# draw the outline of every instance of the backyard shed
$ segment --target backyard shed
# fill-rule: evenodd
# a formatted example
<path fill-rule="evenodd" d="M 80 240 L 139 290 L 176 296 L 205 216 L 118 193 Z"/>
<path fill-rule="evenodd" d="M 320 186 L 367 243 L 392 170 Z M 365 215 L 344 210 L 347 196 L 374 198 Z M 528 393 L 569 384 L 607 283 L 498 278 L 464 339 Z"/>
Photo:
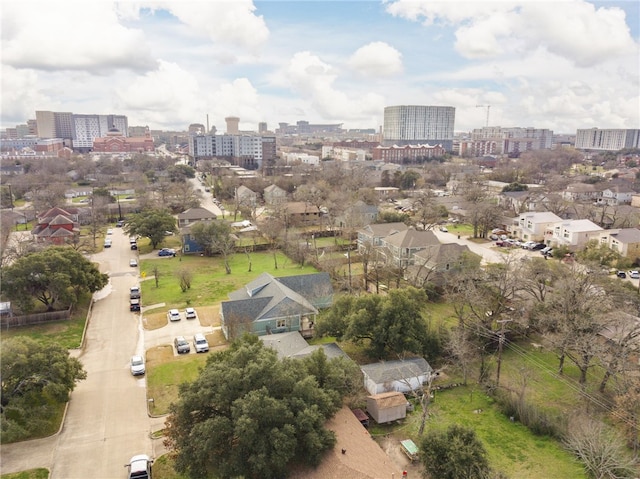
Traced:
<path fill-rule="evenodd" d="M 394 391 L 368 396 L 367 399 L 367 411 L 372 418 L 379 424 L 381 424 L 405 418 L 406 417 L 407 403 L 405 396 L 400 392 Z"/>

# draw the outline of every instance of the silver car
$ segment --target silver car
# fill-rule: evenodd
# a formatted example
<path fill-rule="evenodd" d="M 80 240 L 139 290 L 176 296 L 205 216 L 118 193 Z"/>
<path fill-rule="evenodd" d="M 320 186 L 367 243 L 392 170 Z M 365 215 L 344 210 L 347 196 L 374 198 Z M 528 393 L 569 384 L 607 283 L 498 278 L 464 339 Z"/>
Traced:
<path fill-rule="evenodd" d="M 194 335 L 194 339 L 193 340 L 196 353 L 204 352 L 208 352 L 209 350 L 209 345 L 205 337 L 202 333 L 198 333 Z"/>

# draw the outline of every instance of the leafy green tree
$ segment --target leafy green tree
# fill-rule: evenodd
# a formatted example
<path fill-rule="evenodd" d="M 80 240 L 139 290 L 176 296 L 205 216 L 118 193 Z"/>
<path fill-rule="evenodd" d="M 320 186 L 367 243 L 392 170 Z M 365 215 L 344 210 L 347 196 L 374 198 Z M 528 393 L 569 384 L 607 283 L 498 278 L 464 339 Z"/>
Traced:
<path fill-rule="evenodd" d="M 92 293 L 101 289 L 108 283 L 108 276 L 100 272 L 97 266 L 89 261 L 81 254 L 71 247 L 53 246 L 43 250 L 25 255 L 19 258 L 12 264 L 4 269 L 2 277 L 3 281 L 3 293 L 11 300 L 15 302 L 25 312 L 33 311 L 34 305 L 33 298 L 46 306 L 48 310 L 54 310 L 57 305 L 65 307 L 78 301 L 79 296 L 84 292 Z"/>
<path fill-rule="evenodd" d="M 410 287 L 408 288 L 391 290 L 387 296 L 367 295 L 356 297 L 343 295 L 321 318 L 318 325 L 318 332 L 359 343 L 368 342 L 371 353 L 375 358 L 381 358 L 389 354 L 396 355 L 406 353 L 432 355 L 437 354 L 439 347 L 438 338 L 431 335 L 422 314 L 423 307 L 427 300 L 426 293 L 422 290 Z"/>
<path fill-rule="evenodd" d="M 424 437 L 421 442 L 419 456 L 424 467 L 425 477 L 441 479 L 487 479 L 491 472 L 488 461 L 486 450 L 472 429 L 457 425 L 452 425 L 447 430 L 433 432 Z"/>
<path fill-rule="evenodd" d="M 47 423 L 54 419 L 57 410 L 56 405 L 67 401 L 77 382 L 86 378 L 86 373 L 77 359 L 71 357 L 65 348 L 55 343 L 40 343 L 28 337 L 22 336 L 4 339 L 1 344 L 0 362 L 1 382 L 1 413 L 0 417 L 3 442 L 10 442 L 27 438 L 34 433 L 47 429 Z"/>
<path fill-rule="evenodd" d="M 526 191 L 528 190 L 528 186 L 526 184 L 522 184 L 517 182 L 513 182 L 505 186 L 502 190 L 502 192 L 515 192 Z"/>
<path fill-rule="evenodd" d="M 162 210 L 148 210 L 131 216 L 126 223 L 124 229 L 127 234 L 150 238 L 153 250 L 162 242 L 167 232 L 177 233 L 176 220 L 169 212 Z"/>
<path fill-rule="evenodd" d="M 171 413 L 168 419 L 166 446 L 173 450 L 176 470 L 192 477 L 205 477 L 213 472 L 221 477 L 238 477 L 268 479 L 285 477 L 292 463 L 301 461 L 311 465 L 319 464 L 322 454 L 335 445 L 335 435 L 324 427 L 325 421 L 335 413 L 341 404 L 341 394 L 330 386 L 325 376 L 324 388 L 320 386 L 317 378 L 309 374 L 303 364 L 291 359 L 278 360 L 276 351 L 266 347 L 254 336 L 246 336 L 232 343 L 229 349 L 209 357 L 199 376 L 193 383 L 181 385 L 179 400 L 171 406 Z"/>
<path fill-rule="evenodd" d="M 403 172 L 400 179 L 400 188 L 404 190 L 411 189 L 415 188 L 416 184 L 421 177 L 419 173 L 412 170 Z"/>
<path fill-rule="evenodd" d="M 193 167 L 186 165 L 172 165 L 166 169 L 171 182 L 183 182 L 189 179 L 195 178 L 195 171 Z"/>
<path fill-rule="evenodd" d="M 231 269 L 229 261 L 229 256 L 235 252 L 236 237 L 232 232 L 231 227 L 227 222 L 221 221 L 212 221 L 208 222 L 198 222 L 191 227 L 191 235 L 198 244 L 203 247 L 206 255 L 219 254 L 223 257 L 226 273 L 231 275 Z"/>

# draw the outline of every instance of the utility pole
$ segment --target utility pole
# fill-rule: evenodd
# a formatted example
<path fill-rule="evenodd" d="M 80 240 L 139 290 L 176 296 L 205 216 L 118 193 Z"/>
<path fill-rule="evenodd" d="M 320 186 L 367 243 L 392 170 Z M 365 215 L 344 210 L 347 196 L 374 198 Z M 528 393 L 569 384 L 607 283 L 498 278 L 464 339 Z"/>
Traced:
<path fill-rule="evenodd" d="M 500 374 L 501 368 L 501 358 L 503 349 L 503 345 L 505 338 L 505 324 L 514 320 L 510 319 L 505 319 L 495 321 L 502 326 L 498 333 L 499 337 L 498 354 L 497 368 L 496 377 L 496 387 L 499 387 Z"/>
<path fill-rule="evenodd" d="M 476 105 L 476 108 L 486 108 L 486 127 L 490 126 L 489 125 L 489 123 L 490 111 L 491 105 Z"/>

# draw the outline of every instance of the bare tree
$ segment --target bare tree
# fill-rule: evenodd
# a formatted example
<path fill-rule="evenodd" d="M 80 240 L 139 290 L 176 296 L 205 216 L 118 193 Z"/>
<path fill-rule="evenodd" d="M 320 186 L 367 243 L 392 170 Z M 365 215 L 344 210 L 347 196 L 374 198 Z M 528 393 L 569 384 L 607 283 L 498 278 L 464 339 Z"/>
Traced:
<path fill-rule="evenodd" d="M 563 441 L 566 448 L 578 458 L 592 477 L 602 479 L 633 478 L 637 476 L 637 463 L 626 452 L 624 443 L 616 433 L 602 422 L 585 416 L 577 416 L 570 419 L 567 435 Z"/>
<path fill-rule="evenodd" d="M 177 270 L 176 274 L 179 280 L 180 287 L 182 292 L 186 292 L 191 287 L 191 283 L 193 278 L 193 273 L 188 267 L 183 267 Z"/>

